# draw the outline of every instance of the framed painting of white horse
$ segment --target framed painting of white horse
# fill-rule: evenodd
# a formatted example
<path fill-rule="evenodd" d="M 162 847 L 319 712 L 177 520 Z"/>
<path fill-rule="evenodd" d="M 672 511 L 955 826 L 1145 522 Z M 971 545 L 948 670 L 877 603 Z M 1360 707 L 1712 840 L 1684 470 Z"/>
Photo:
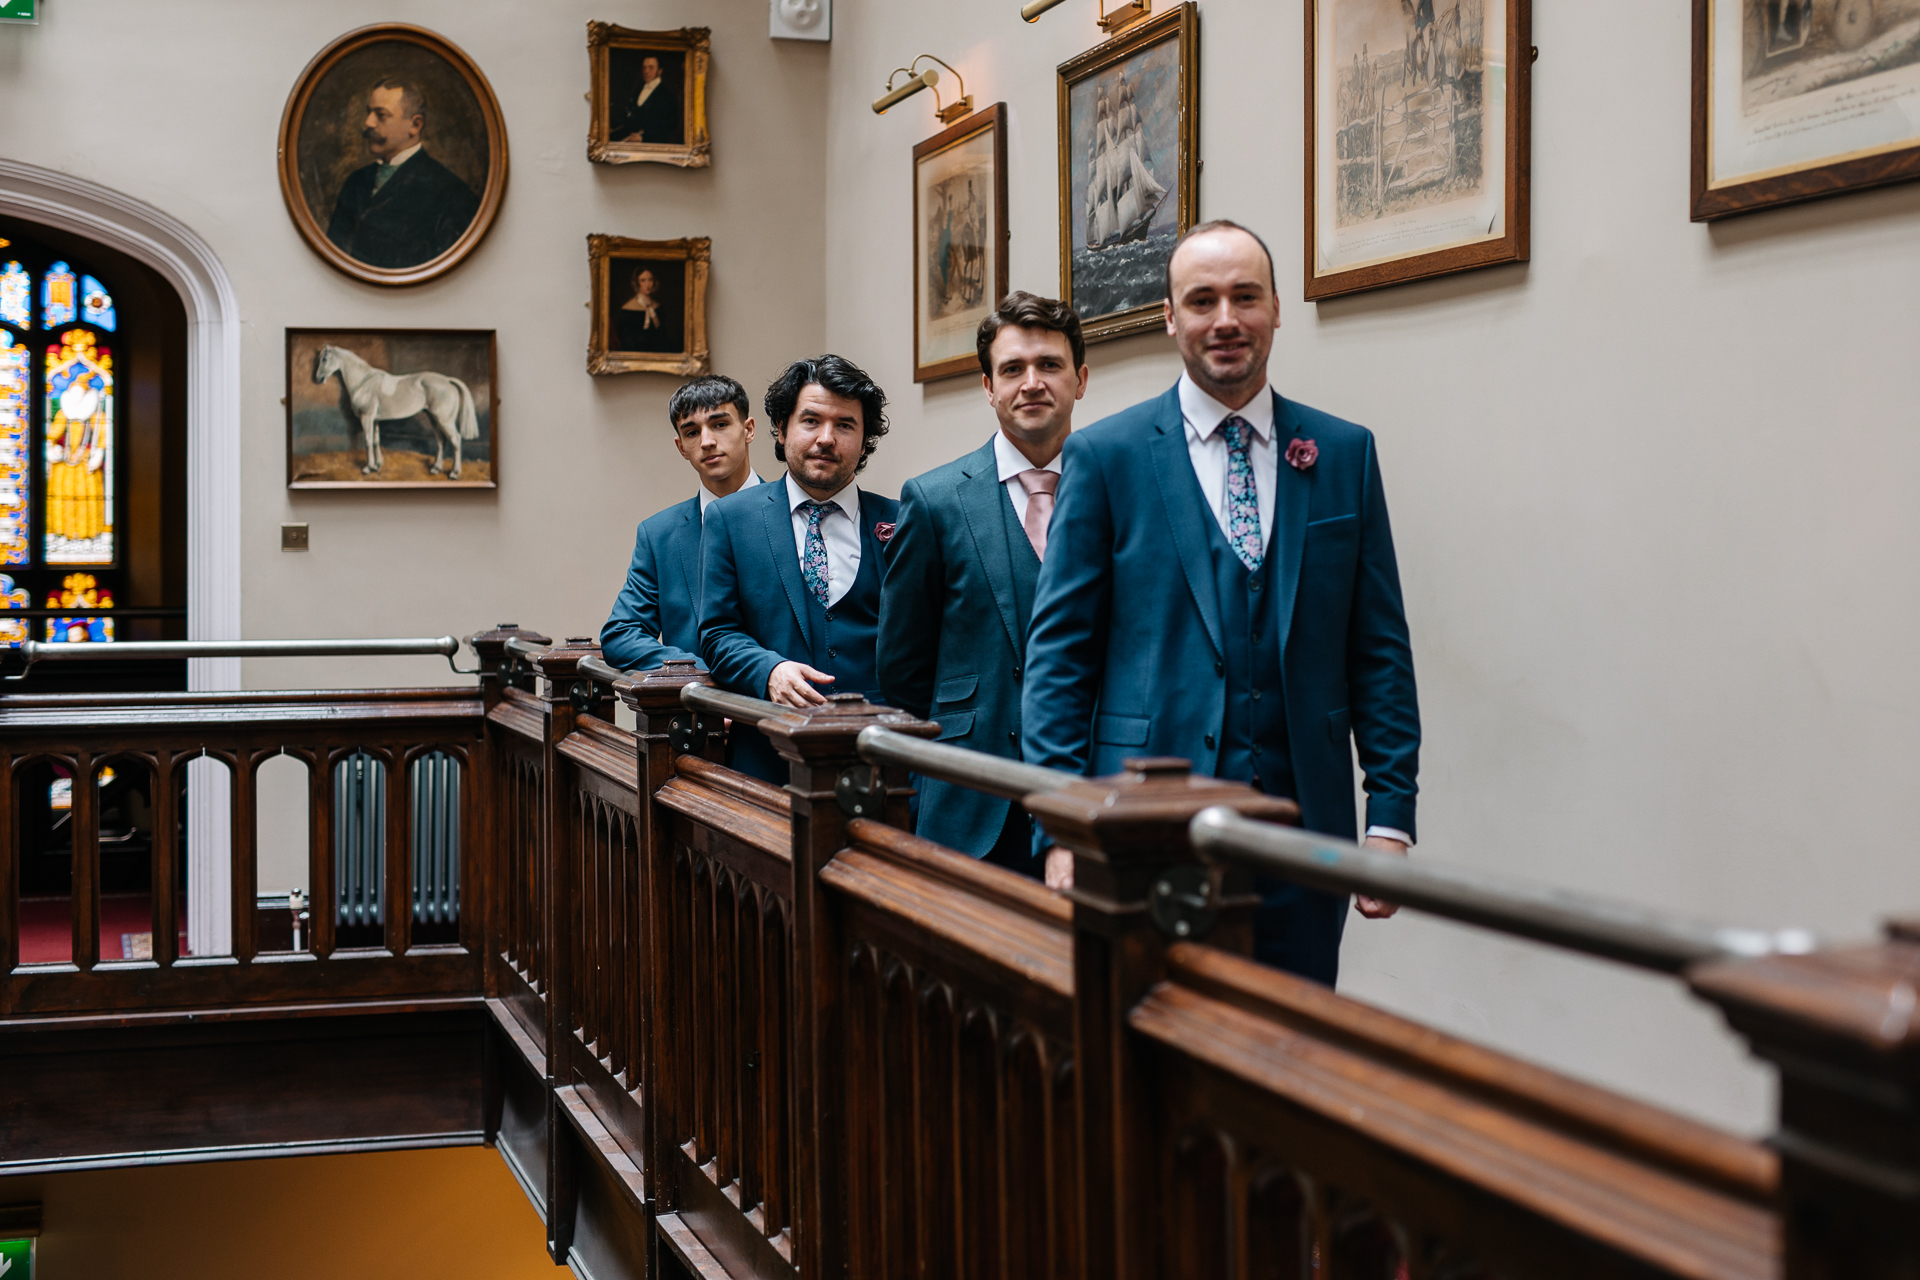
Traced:
<path fill-rule="evenodd" d="M 492 330 L 346 330 L 288 329 L 287 336 L 288 488 L 490 489 L 497 486 L 496 343 Z"/>

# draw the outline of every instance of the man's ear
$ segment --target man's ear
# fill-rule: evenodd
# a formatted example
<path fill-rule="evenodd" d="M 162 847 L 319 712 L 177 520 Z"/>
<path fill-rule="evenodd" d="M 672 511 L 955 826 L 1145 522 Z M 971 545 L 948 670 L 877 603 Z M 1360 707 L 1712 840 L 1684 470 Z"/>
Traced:
<path fill-rule="evenodd" d="M 1165 298 L 1163 302 L 1163 316 L 1165 323 L 1166 331 L 1169 336 L 1177 336 L 1177 331 L 1175 326 L 1173 302 L 1171 298 Z"/>
<path fill-rule="evenodd" d="M 748 416 L 744 421 L 744 425 L 745 440 L 750 443 L 755 438 L 756 430 L 756 421 L 752 416 Z"/>

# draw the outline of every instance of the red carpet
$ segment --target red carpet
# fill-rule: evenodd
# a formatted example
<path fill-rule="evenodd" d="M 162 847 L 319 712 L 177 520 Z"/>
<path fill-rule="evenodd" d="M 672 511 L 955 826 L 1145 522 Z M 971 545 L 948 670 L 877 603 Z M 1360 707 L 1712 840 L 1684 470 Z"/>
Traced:
<path fill-rule="evenodd" d="M 20 901 L 20 962 L 24 964 L 69 962 L 72 957 L 71 900 L 63 898 L 26 898 Z M 149 894 L 102 896 L 100 904 L 101 960 L 133 958 L 127 952 L 138 949 L 138 942 L 144 937 L 150 950 L 152 911 Z M 182 931 L 179 944 L 180 955 L 187 954 L 186 933 Z M 186 907 L 183 899 L 178 908 L 180 920 L 185 918 Z"/>

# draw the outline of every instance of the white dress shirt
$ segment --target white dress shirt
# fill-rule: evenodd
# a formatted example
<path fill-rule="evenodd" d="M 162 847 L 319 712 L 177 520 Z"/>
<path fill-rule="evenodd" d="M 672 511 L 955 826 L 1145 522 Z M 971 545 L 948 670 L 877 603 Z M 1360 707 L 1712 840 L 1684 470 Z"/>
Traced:
<path fill-rule="evenodd" d="M 657 78 L 653 81 L 645 82 L 636 100 L 636 107 L 643 105 L 660 87 L 663 82 L 663 78 Z"/>
<path fill-rule="evenodd" d="M 862 556 L 859 490 L 851 483 L 827 500 L 827 509 L 821 514 L 820 529 L 827 553 L 829 585 L 828 604 L 829 609 L 847 595 L 857 578 Z M 801 508 L 802 504 L 814 500 L 788 472 L 785 481 L 798 562 L 804 575 L 809 517 Z"/>
<path fill-rule="evenodd" d="M 1248 454 L 1255 486 L 1263 545 L 1270 548 L 1273 531 L 1280 449 L 1275 438 L 1274 396 L 1266 384 L 1239 410 L 1230 409 L 1199 388 L 1184 372 L 1177 387 L 1190 457 L 1202 494 L 1225 536 L 1230 528 L 1227 503 L 1230 446 L 1220 427 L 1227 417 L 1237 415 L 1249 424 L 1253 434 Z M 1412 841 L 1406 832 L 1388 827 L 1368 826 L 1365 835 L 1387 837 L 1411 846 Z"/>
<path fill-rule="evenodd" d="M 416 143 L 393 156 L 390 160 L 384 162 L 391 168 L 396 169 L 407 161 L 422 148 L 423 143 Z"/>
<path fill-rule="evenodd" d="M 699 511 L 702 521 L 711 503 L 716 500 L 716 496 L 703 483 L 698 491 Z M 754 472 L 750 470 L 748 477 L 742 486 L 742 490 L 756 486 L 762 483 L 761 478 Z"/>
<path fill-rule="evenodd" d="M 1022 472 L 1036 469 L 1031 461 L 1024 456 L 1002 432 L 996 431 L 993 440 L 998 479 L 1002 482 L 1012 503 L 1016 519 L 1024 528 L 1029 495 L 1024 485 L 1017 477 Z M 1044 467 L 1039 469 L 1059 474 L 1062 469 L 1060 456 L 1056 455 L 1054 459 Z"/>

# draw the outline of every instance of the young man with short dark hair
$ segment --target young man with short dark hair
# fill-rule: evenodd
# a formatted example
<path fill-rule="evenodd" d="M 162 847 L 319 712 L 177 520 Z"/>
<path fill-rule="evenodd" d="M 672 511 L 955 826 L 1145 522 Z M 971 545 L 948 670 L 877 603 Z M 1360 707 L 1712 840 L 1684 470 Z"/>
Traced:
<path fill-rule="evenodd" d="M 762 483 L 750 464 L 749 449 L 756 428 L 745 389 L 733 379 L 718 375 L 698 378 L 681 386 L 669 401 L 668 416 L 674 428 L 676 449 L 701 477 L 698 495 L 658 513 L 640 524 L 627 580 L 600 635 L 606 662 L 623 669 L 650 669 L 670 660 L 698 660 L 699 538 L 705 514 L 713 500 Z"/>
<path fill-rule="evenodd" d="M 941 724 L 940 740 L 1011 759 L 1020 759 L 1020 696 L 1028 623 L 1044 557 L 1074 404 L 1086 393 L 1088 374 L 1080 322 L 1070 306 L 1016 291 L 979 325 L 977 347 L 985 395 L 999 426 L 984 447 L 906 483 L 883 593 L 878 659 L 881 687 L 889 703 Z M 916 831 L 929 839 L 1033 876 L 1041 873 L 1023 806 L 977 791 L 922 778 Z M 1063 852 L 1056 859 L 1062 872 L 1072 865 Z"/>
<path fill-rule="evenodd" d="M 701 655 L 720 687 L 799 709 L 825 703 L 825 692 L 862 693 L 879 700 L 875 653 L 885 549 L 894 532 L 898 503 L 861 490 L 852 482 L 887 430 L 884 393 L 863 371 L 838 355 L 794 362 L 768 389 L 764 401 L 779 458 L 788 467 L 782 481 L 714 503 L 707 516 L 701 542 L 702 583 L 699 631 Z M 784 783 L 788 768 L 757 730 L 735 736 L 733 764 L 744 773 Z"/>

